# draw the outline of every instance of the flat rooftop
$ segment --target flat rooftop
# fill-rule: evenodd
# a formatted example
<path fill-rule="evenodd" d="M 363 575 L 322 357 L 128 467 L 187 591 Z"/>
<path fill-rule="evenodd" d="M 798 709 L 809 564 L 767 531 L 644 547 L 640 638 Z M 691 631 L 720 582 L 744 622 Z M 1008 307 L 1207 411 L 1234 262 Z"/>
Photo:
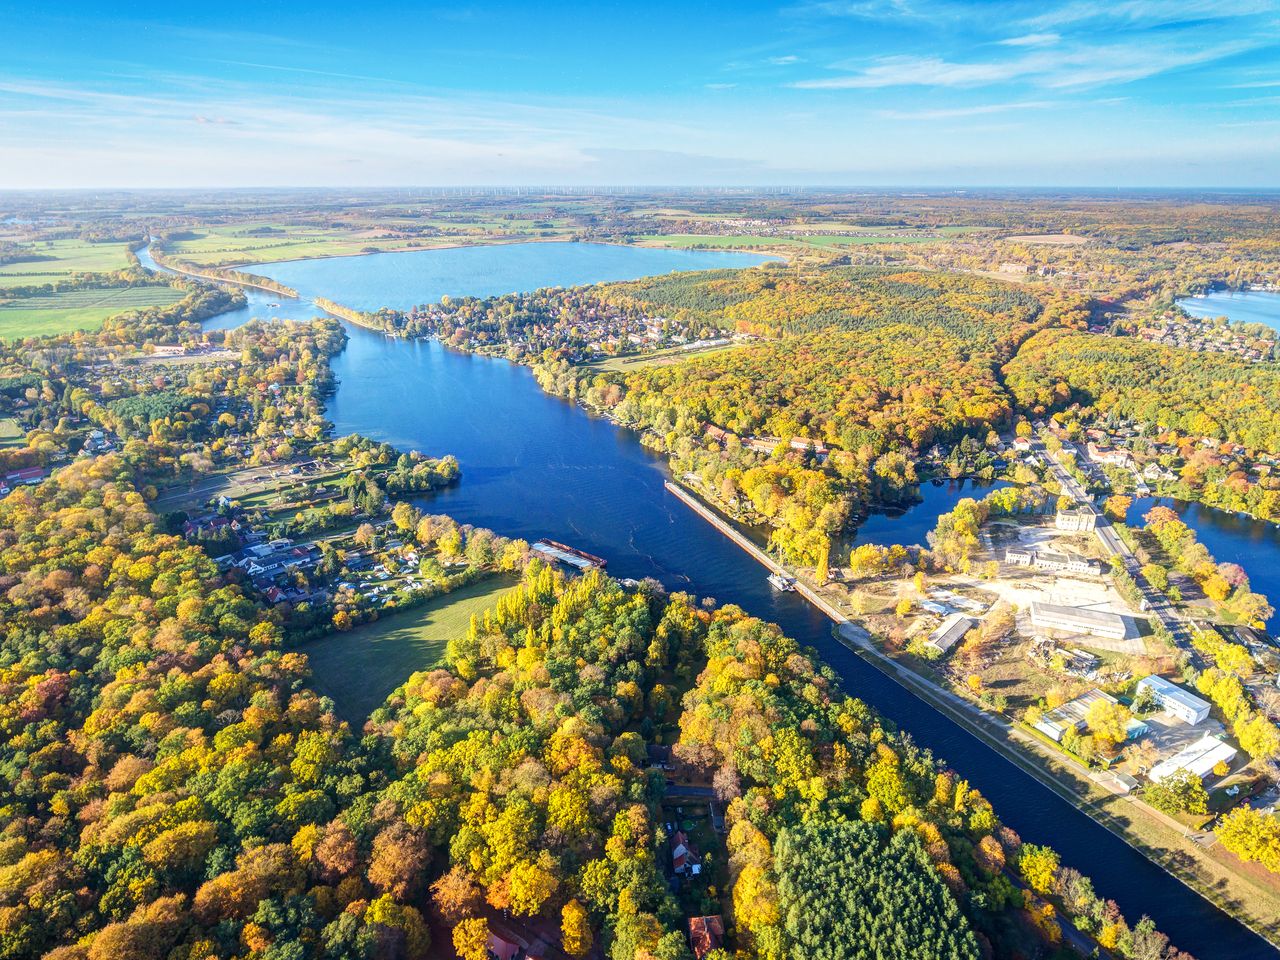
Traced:
<path fill-rule="evenodd" d="M 1156 675 L 1151 675 L 1139 681 L 1138 685 L 1150 687 L 1157 695 L 1174 701 L 1196 710 L 1204 709 L 1211 707 L 1208 701 L 1174 684 L 1162 676 Z"/>
<path fill-rule="evenodd" d="M 1031 605 L 1032 618 L 1062 619 L 1108 627 L 1124 626 L 1124 618 L 1119 614 L 1108 611 L 1097 610 L 1085 607 L 1074 607 L 1037 601 L 1033 601 Z"/>

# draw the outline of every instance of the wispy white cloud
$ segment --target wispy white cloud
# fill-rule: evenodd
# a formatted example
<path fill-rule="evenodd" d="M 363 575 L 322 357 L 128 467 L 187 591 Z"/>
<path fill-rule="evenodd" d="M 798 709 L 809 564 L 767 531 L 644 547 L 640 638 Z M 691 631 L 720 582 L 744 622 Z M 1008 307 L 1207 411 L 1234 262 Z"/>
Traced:
<path fill-rule="evenodd" d="M 953 87 L 975 86 L 1010 80 L 1029 72 L 1026 66 L 1018 61 L 975 63 L 954 63 L 930 56 L 895 55 L 881 58 L 862 68 L 844 75 L 795 82 L 793 86 L 804 89 L 855 89 L 913 85 Z"/>
<path fill-rule="evenodd" d="M 1243 128 L 1250 129 L 1265 126 L 1273 126 L 1280 125 L 1280 118 L 1271 118 L 1267 119 L 1257 119 L 1246 121 L 1220 122 L 1216 126 L 1224 128 Z"/>
<path fill-rule="evenodd" d="M 334 79 L 364 81 L 406 86 L 412 86 L 406 82 L 384 77 L 348 73 L 278 64 L 249 61 L 218 59 L 211 59 L 209 62 L 225 65 L 277 72 Z"/>
<path fill-rule="evenodd" d="M 768 58 L 768 64 L 776 66 L 783 66 L 790 65 L 802 62 L 802 58 L 793 54 L 791 55 L 775 56 Z"/>
<path fill-rule="evenodd" d="M 870 89 L 901 86 L 971 88 L 1020 81 L 1051 89 L 1084 87 L 1133 82 L 1165 72 L 1215 61 L 1259 47 L 1264 40 L 1245 38 L 1209 46 L 1138 44 L 1117 44 L 1036 51 L 1003 60 L 952 62 L 937 57 L 901 55 L 880 58 L 868 64 L 840 63 L 834 67 L 850 72 L 830 77 L 798 81 L 793 86 L 805 89 Z"/>
<path fill-rule="evenodd" d="M 337 93 L 328 88 L 307 95 L 222 85 L 214 96 L 193 97 L 186 91 L 135 96 L 83 86 L 0 77 L 0 126 L 7 149 L 0 151 L 0 183 L 34 186 L 92 181 L 106 184 L 136 182 L 138 177 L 158 178 L 156 183 L 348 183 L 355 166 L 372 182 L 557 182 L 596 168 L 588 146 L 624 148 L 637 141 L 686 144 L 701 148 L 712 138 L 705 128 L 675 121 L 657 110 L 647 116 L 610 103 L 542 102 L 459 94 L 435 96 L 416 91 L 380 98 Z"/>
<path fill-rule="evenodd" d="M 921 19 L 927 16 L 919 0 L 811 0 L 790 8 L 784 12 L 807 17 L 838 17 L 875 20 L 894 19 Z"/>
<path fill-rule="evenodd" d="M 1233 19 L 1274 11 L 1274 4 L 1269 0 L 1076 0 L 1064 5 L 1049 9 L 1024 21 L 1030 27 L 1052 27 L 1096 21 L 1106 21 L 1138 25 L 1155 26 L 1196 22 L 1208 19 Z"/>
<path fill-rule="evenodd" d="M 1061 37 L 1058 33 L 1047 32 L 1045 33 L 1033 33 L 1004 39 L 997 41 L 998 45 L 1017 47 L 1040 47 L 1054 45 L 1060 41 Z"/>
<path fill-rule="evenodd" d="M 929 108 L 911 111 L 893 110 L 877 110 L 877 115 L 889 119 L 926 121 L 1046 109 L 1060 105 L 1053 101 L 1019 101 L 1006 103 L 986 104 L 948 108 Z"/>
<path fill-rule="evenodd" d="M 316 42 L 312 39 L 284 33 L 191 26 L 146 20 L 133 20 L 133 28 L 174 41 L 188 41 L 210 48 L 225 47 L 229 46 L 239 48 L 267 47 L 333 53 L 339 52 L 337 48 Z"/>

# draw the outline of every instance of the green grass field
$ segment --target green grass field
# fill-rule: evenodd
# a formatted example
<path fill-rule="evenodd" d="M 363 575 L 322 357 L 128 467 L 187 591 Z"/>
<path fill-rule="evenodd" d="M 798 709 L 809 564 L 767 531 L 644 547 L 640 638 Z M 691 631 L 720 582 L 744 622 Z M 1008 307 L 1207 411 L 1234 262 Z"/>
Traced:
<path fill-rule="evenodd" d="M 401 238 L 386 239 L 373 236 L 371 231 L 356 227 L 329 229 L 306 226 L 254 223 L 210 227 L 194 231 L 190 238 L 167 241 L 165 248 L 170 257 L 205 266 L 233 266 L 312 258 L 357 255 L 372 247 L 388 253 L 470 240 L 479 242 L 495 239 L 495 234 L 521 232 L 528 236 L 537 231 L 532 220 L 520 221 L 485 220 L 472 223 L 439 221 L 440 226 L 464 232 L 433 240 L 423 239 L 419 246 L 409 247 L 411 239 Z M 249 229 L 268 226 L 280 230 L 276 233 L 249 235 Z"/>
<path fill-rule="evenodd" d="M 496 576 L 465 587 L 404 612 L 395 613 L 345 633 L 335 633 L 297 648 L 309 656 L 316 690 L 333 699 L 339 715 L 358 729 L 378 706 L 415 672 L 431 668 L 442 659 L 447 641 L 466 632 L 472 615 L 490 607 L 498 595 L 515 585 L 512 577 Z"/>
<path fill-rule="evenodd" d="M 40 241 L 25 245 L 31 254 L 45 259 L 0 264 L 0 288 L 40 284 L 62 279 L 73 273 L 90 272 L 109 272 L 129 267 L 127 244 L 117 242 L 105 243 L 91 243 L 75 239 L 62 240 Z"/>
<path fill-rule="evenodd" d="M 694 248 L 716 248 L 739 249 L 798 247 L 807 246 L 800 239 L 789 237 L 736 236 L 682 234 L 650 234 L 640 236 L 639 240 L 649 245 L 657 245 L 681 249 Z"/>
<path fill-rule="evenodd" d="M 239 225 L 232 227 L 217 227 L 195 232 L 193 238 L 170 241 L 164 245 L 169 257 L 209 266 L 261 263 L 295 259 L 359 254 L 365 247 L 374 246 L 384 248 L 392 246 L 391 242 L 358 237 L 349 232 L 327 232 L 310 228 L 284 227 L 282 233 L 248 236 L 244 233 L 249 225 Z"/>
<path fill-rule="evenodd" d="M 0 302 L 0 340 L 94 329 L 109 317 L 133 308 L 170 304 L 182 298 L 184 293 L 169 287 L 113 287 L 98 289 L 67 291 L 47 296 L 23 298 Z"/>
<path fill-rule="evenodd" d="M 16 421 L 12 417 L 0 418 L 0 448 L 20 446 L 25 446 L 25 435 Z"/>

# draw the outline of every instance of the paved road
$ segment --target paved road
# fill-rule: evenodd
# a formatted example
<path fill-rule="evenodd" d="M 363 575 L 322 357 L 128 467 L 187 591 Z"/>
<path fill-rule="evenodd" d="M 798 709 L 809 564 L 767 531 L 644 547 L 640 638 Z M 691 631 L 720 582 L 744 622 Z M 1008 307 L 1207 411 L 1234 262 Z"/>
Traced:
<path fill-rule="evenodd" d="M 1099 514 L 1096 532 L 1108 556 L 1119 557 L 1125 569 L 1137 584 L 1147 604 L 1148 610 L 1172 636 L 1176 645 L 1188 653 L 1197 669 L 1205 669 L 1201 655 L 1192 645 L 1188 628 L 1165 593 L 1154 588 L 1141 573 L 1141 564 L 1104 515 Z M 1079 483 L 1045 448 L 1041 439 L 1038 448 L 1065 494 L 1079 502 L 1092 503 L 1092 499 Z"/>

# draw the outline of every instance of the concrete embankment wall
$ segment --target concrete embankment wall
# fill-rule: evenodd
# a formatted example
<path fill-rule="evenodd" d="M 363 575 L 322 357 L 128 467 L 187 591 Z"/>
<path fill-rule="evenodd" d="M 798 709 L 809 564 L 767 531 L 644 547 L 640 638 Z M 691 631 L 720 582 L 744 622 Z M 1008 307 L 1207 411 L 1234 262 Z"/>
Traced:
<path fill-rule="evenodd" d="M 672 481 L 665 481 L 665 488 L 714 526 L 771 572 L 790 577 L 790 572 L 693 494 Z M 837 624 L 843 634 L 848 627 L 857 635 L 865 635 L 861 628 L 854 624 L 831 604 L 803 582 L 796 581 L 795 590 Z"/>

